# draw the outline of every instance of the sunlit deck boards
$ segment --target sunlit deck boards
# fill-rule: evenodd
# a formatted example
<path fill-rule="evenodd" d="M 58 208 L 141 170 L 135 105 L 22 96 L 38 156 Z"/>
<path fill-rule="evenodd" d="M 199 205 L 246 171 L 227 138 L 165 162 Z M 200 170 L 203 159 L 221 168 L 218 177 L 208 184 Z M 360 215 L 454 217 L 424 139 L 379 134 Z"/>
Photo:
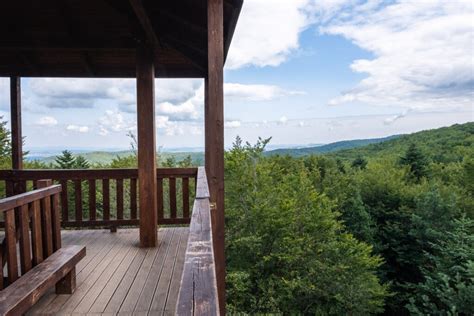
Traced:
<path fill-rule="evenodd" d="M 183 267 L 188 233 L 188 227 L 181 228 L 160 228 L 158 233 L 159 241 L 159 246 L 155 248 L 144 249 L 138 247 L 139 238 L 138 229 L 119 229 L 117 233 L 111 233 L 107 230 L 62 231 L 63 244 L 68 245 L 74 244 L 85 245 L 87 249 L 87 256 L 76 266 L 77 278 L 77 288 L 73 295 L 56 295 L 52 290 L 46 295 L 29 311 L 27 315 L 98 315 L 102 314 L 111 315 L 117 314 L 132 315 L 174 315 L 175 309 Z"/>

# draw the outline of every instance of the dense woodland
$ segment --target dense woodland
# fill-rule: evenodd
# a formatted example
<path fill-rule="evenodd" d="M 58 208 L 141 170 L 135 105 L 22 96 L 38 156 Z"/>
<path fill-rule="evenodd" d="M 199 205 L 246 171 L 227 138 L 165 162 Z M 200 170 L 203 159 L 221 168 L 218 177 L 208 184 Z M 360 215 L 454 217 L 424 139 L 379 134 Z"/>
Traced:
<path fill-rule="evenodd" d="M 383 314 L 394 315 L 473 315 L 474 310 L 474 122 L 440 129 L 402 136 L 362 147 L 317 155 L 267 155 L 264 148 L 270 140 L 261 140 L 252 146 L 238 138 L 225 156 L 226 204 L 227 307 L 229 312 L 290 314 L 351 315 Z M 27 168 L 119 168 L 136 166 L 136 155 L 118 156 L 109 164 L 94 165 L 82 157 L 65 152 L 53 163 L 27 162 Z M 10 168 L 10 145 L 8 132 L 4 123 L 0 127 L 0 168 Z M 190 158 L 178 159 L 171 156 L 159 162 L 160 166 L 189 166 L 197 163 Z"/>

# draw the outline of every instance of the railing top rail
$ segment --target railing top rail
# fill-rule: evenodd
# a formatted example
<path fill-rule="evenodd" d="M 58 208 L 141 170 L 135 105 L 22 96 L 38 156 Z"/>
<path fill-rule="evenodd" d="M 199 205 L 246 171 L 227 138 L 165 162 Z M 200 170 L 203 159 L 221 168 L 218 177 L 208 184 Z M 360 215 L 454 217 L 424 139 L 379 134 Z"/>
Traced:
<path fill-rule="evenodd" d="M 61 185 L 54 185 L 48 187 L 39 189 L 13 196 L 5 198 L 0 200 L 0 212 L 2 212 L 16 208 L 27 204 L 61 192 Z"/>
<path fill-rule="evenodd" d="M 0 179 L 5 180 L 38 180 L 46 178 L 58 180 L 76 180 L 103 179 L 138 178 L 138 169 L 32 169 L 30 170 L 0 170 Z M 198 170 L 198 168 L 157 168 L 157 177 L 196 177 Z"/>
<path fill-rule="evenodd" d="M 189 232 L 188 244 L 186 249 L 184 269 L 182 276 L 177 305 L 177 315 L 219 315 L 219 302 L 218 298 L 212 230 L 211 211 L 209 199 L 209 191 L 205 169 L 201 166 L 198 170 L 196 201 L 195 199 Z"/>

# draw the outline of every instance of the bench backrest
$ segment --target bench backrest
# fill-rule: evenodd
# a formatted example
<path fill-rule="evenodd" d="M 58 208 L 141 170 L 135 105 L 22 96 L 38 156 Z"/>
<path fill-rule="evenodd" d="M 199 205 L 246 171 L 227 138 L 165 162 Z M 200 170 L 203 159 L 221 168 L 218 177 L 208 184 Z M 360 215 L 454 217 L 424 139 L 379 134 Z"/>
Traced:
<path fill-rule="evenodd" d="M 52 254 L 61 247 L 59 198 L 60 199 L 61 185 L 51 185 L 51 180 L 43 180 L 38 183 L 38 189 L 25 193 L 17 195 L 0 200 L 0 214 L 3 215 L 5 223 L 5 237 L 0 246 L 0 290 L 17 280 L 20 276 L 20 270 L 22 276 Z M 3 273 L 5 264 L 7 267 L 7 273 L 6 284 Z M 19 253 L 20 262 L 18 262 L 18 249 Z"/>

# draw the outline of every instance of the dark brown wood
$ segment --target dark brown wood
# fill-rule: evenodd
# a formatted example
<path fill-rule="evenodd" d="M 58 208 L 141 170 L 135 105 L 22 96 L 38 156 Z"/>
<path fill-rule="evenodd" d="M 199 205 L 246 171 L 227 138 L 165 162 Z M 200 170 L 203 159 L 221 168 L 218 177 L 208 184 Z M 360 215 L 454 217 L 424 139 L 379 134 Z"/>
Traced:
<path fill-rule="evenodd" d="M 41 207 L 41 220 L 42 234 L 43 248 L 44 258 L 48 257 L 52 254 L 54 250 L 53 241 L 53 232 L 52 215 L 51 198 L 51 194 L 41 199 L 40 203 Z M 50 180 L 38 180 L 38 188 L 42 189 L 46 189 L 51 187 L 52 181 Z"/>
<path fill-rule="evenodd" d="M 157 216 L 156 187 L 156 143 L 155 110 L 154 83 L 155 76 L 154 65 L 154 59 L 151 48 L 144 46 L 139 46 L 137 49 L 136 67 L 137 71 L 137 111 L 138 139 L 138 169 L 140 220 L 140 243 L 141 247 L 155 247 L 157 244 Z"/>
<path fill-rule="evenodd" d="M 29 228 L 29 209 L 27 203 L 19 208 L 19 212 L 20 212 L 19 216 L 20 242 L 20 253 L 21 271 L 22 275 L 29 271 L 32 267 L 31 248 Z"/>
<path fill-rule="evenodd" d="M 157 211 L 159 224 L 162 224 L 162 221 L 164 217 L 164 205 L 163 182 L 163 178 L 158 178 L 157 181 Z"/>
<path fill-rule="evenodd" d="M 116 182 L 116 192 L 117 212 L 117 219 L 121 220 L 124 216 L 124 196 L 123 183 L 123 179 L 117 179 Z"/>
<path fill-rule="evenodd" d="M 53 239 L 53 251 L 56 251 L 61 248 L 62 244 L 61 239 L 61 227 L 60 206 L 60 194 L 54 194 L 51 198 L 52 203 L 51 206 L 52 223 Z"/>
<path fill-rule="evenodd" d="M 66 275 L 66 276 L 56 283 L 56 294 L 73 294 L 74 291 L 76 287 L 76 270 L 74 266 Z"/>
<path fill-rule="evenodd" d="M 82 203 L 83 205 L 82 196 L 82 181 L 80 180 L 74 180 L 75 203 L 75 220 L 79 222 L 83 221 L 82 220 Z"/>
<path fill-rule="evenodd" d="M 66 180 L 62 180 L 60 181 L 62 189 L 61 196 L 61 201 L 62 217 L 62 221 L 67 222 L 69 219 L 69 214 L 68 209 L 69 211 L 68 204 L 68 181 Z"/>
<path fill-rule="evenodd" d="M 137 219 L 137 179 L 133 178 L 131 179 L 130 180 L 130 218 L 133 219 Z"/>
<path fill-rule="evenodd" d="M 160 46 L 159 40 L 154 28 L 146 11 L 143 5 L 142 0 L 128 0 L 139 21 L 146 35 L 148 41 L 152 48 L 157 50 Z"/>
<path fill-rule="evenodd" d="M 170 218 L 174 219 L 175 217 L 176 219 L 177 211 L 176 190 L 176 179 L 174 178 L 170 178 L 169 181 L 169 192 L 170 212 Z"/>
<path fill-rule="evenodd" d="M 67 275 L 86 254 L 85 246 L 69 246 L 60 249 L 40 264 L 33 268 L 16 282 L 0 292 L 0 315 L 20 315 L 24 313 L 40 299 L 46 292 L 50 288 Z"/>
<path fill-rule="evenodd" d="M 177 315 L 219 315 L 219 300 L 216 279 L 216 275 L 212 236 L 209 199 L 206 198 L 202 199 L 196 199 L 194 205 L 185 257 L 184 270 L 182 276 L 177 305 Z"/>
<path fill-rule="evenodd" d="M 225 314 L 225 246 L 224 238 L 225 236 L 224 205 L 224 108 L 223 77 L 224 55 L 224 35 L 223 0 L 208 0 L 207 5 L 208 27 L 208 76 L 205 81 L 206 100 L 205 109 L 205 130 L 206 170 L 209 182 L 210 196 L 210 203 L 216 205 L 216 209 L 213 213 L 212 220 L 213 238 L 216 267 L 216 271 L 220 308 L 221 314 Z"/>
<path fill-rule="evenodd" d="M 103 187 L 103 193 L 102 191 L 103 197 L 103 220 L 105 221 L 110 219 L 110 184 L 109 179 L 103 179 L 102 183 Z"/>
<path fill-rule="evenodd" d="M 23 169 L 23 142 L 22 133 L 21 98 L 21 78 L 16 76 L 10 78 L 10 87 L 11 117 L 11 133 L 12 141 L 11 145 L 12 149 L 12 169 Z"/>
<path fill-rule="evenodd" d="M 19 207 L 25 204 L 31 203 L 31 202 L 42 199 L 48 196 L 61 192 L 61 185 L 55 185 L 48 187 L 39 189 L 21 194 L 6 198 L 0 200 L 0 212 L 11 209 Z"/>
<path fill-rule="evenodd" d="M 42 262 L 44 257 L 43 254 L 43 248 L 42 235 L 41 222 L 40 205 L 39 200 L 30 203 L 31 217 L 31 231 L 32 247 L 33 265 L 35 266 Z"/>
<path fill-rule="evenodd" d="M 183 218 L 188 218 L 189 216 L 189 198 L 190 200 L 189 191 L 189 178 L 183 178 L 182 181 L 182 196 L 183 202 L 182 200 L 183 208 Z"/>
<path fill-rule="evenodd" d="M 89 181 L 88 179 L 89 195 L 89 219 L 94 221 L 95 219 L 96 221 L 96 208 L 97 210 L 96 203 L 96 180 L 94 179 L 90 179 Z"/>
<path fill-rule="evenodd" d="M 13 209 L 4 212 L 5 218 L 5 231 L 6 249 L 6 253 L 8 276 L 8 281 L 10 284 L 14 282 L 18 279 L 18 273 L 17 252 L 16 241 L 17 243 L 16 234 L 15 215 Z"/>

